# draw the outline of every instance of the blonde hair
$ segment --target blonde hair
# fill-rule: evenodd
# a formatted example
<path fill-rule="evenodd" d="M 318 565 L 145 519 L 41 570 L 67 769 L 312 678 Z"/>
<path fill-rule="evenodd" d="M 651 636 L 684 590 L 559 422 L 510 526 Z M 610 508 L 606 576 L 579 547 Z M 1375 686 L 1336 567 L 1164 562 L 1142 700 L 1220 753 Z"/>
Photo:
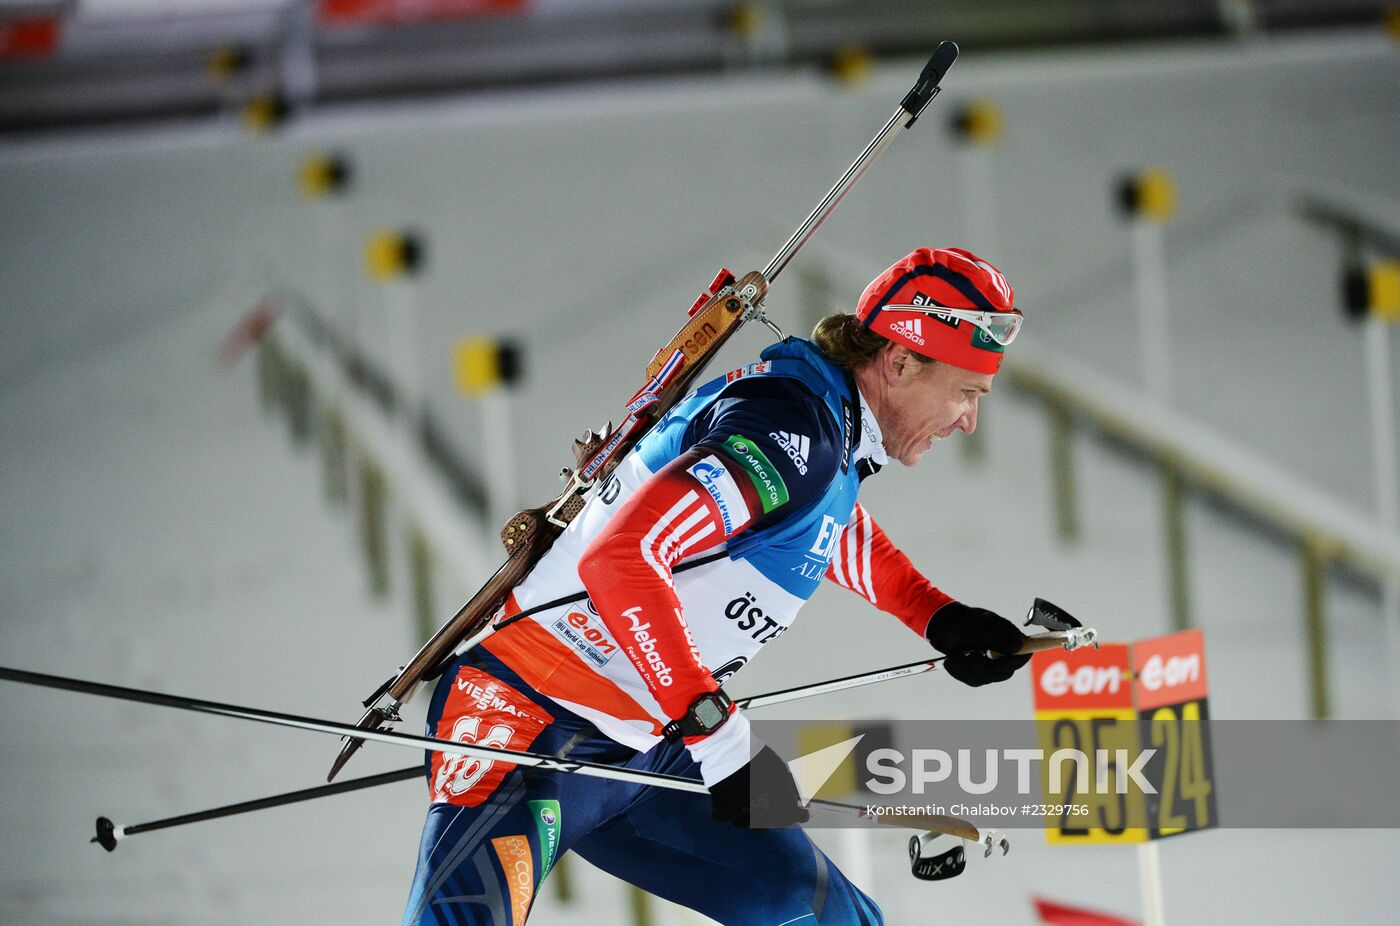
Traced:
<path fill-rule="evenodd" d="M 821 319 L 813 330 L 812 339 L 825 356 L 847 371 L 853 371 L 873 361 L 882 348 L 894 343 L 866 327 L 856 316 L 846 313 L 837 313 Z M 922 364 L 937 362 L 911 351 L 910 355 L 914 357 Z"/>

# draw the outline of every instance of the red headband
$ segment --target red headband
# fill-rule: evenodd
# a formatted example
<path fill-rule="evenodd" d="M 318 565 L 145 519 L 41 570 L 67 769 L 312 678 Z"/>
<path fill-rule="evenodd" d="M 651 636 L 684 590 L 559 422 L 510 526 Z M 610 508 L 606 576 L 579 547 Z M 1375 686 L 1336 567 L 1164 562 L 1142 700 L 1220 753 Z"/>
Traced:
<path fill-rule="evenodd" d="M 884 308 L 891 305 L 923 305 L 989 311 L 1010 311 L 1014 303 L 1014 292 L 1000 271 L 967 250 L 919 248 L 896 263 L 869 284 L 858 301 L 857 316 L 869 329 L 922 355 L 976 372 L 994 374 L 999 370 L 1004 348 L 970 322 L 953 318 L 937 318 L 923 313 Z"/>

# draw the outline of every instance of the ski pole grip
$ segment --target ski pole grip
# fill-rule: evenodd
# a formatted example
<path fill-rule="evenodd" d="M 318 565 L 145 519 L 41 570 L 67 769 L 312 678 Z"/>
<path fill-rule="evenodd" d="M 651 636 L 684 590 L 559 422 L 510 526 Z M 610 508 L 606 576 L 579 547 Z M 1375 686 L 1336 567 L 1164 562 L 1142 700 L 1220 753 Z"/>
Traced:
<path fill-rule="evenodd" d="M 955 42 L 945 41 L 940 44 L 923 69 L 916 83 L 902 101 L 901 107 L 912 115 L 905 128 L 913 125 L 924 109 L 939 92 L 939 85 L 943 77 L 955 61 L 959 53 L 959 48 Z"/>

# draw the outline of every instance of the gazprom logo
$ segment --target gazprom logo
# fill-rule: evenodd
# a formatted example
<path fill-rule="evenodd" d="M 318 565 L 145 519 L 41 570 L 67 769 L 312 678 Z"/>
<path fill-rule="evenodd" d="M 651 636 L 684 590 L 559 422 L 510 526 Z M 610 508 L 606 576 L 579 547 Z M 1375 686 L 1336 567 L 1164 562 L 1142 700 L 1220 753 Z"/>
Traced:
<path fill-rule="evenodd" d="M 717 466 L 706 461 L 702 461 L 693 466 L 689 471 L 704 484 L 708 485 L 713 483 L 718 477 L 724 473 L 722 467 Z"/>
<path fill-rule="evenodd" d="M 706 490 L 718 507 L 725 535 L 731 535 L 736 528 L 736 514 L 743 516 L 747 514 L 742 495 L 733 478 L 716 457 L 710 455 L 686 469 Z"/>

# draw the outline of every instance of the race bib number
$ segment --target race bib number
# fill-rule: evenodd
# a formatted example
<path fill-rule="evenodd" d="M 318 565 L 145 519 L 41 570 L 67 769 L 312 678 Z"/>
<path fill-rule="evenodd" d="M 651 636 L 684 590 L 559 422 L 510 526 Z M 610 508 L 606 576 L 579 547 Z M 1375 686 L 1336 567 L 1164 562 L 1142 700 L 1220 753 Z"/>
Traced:
<path fill-rule="evenodd" d="M 459 669 L 435 729 L 436 738 L 500 749 L 526 750 L 553 720 L 544 710 L 512 687 L 472 666 L 464 666 Z M 486 800 L 515 766 L 510 762 L 434 752 L 431 765 L 430 800 L 475 808 Z"/>

